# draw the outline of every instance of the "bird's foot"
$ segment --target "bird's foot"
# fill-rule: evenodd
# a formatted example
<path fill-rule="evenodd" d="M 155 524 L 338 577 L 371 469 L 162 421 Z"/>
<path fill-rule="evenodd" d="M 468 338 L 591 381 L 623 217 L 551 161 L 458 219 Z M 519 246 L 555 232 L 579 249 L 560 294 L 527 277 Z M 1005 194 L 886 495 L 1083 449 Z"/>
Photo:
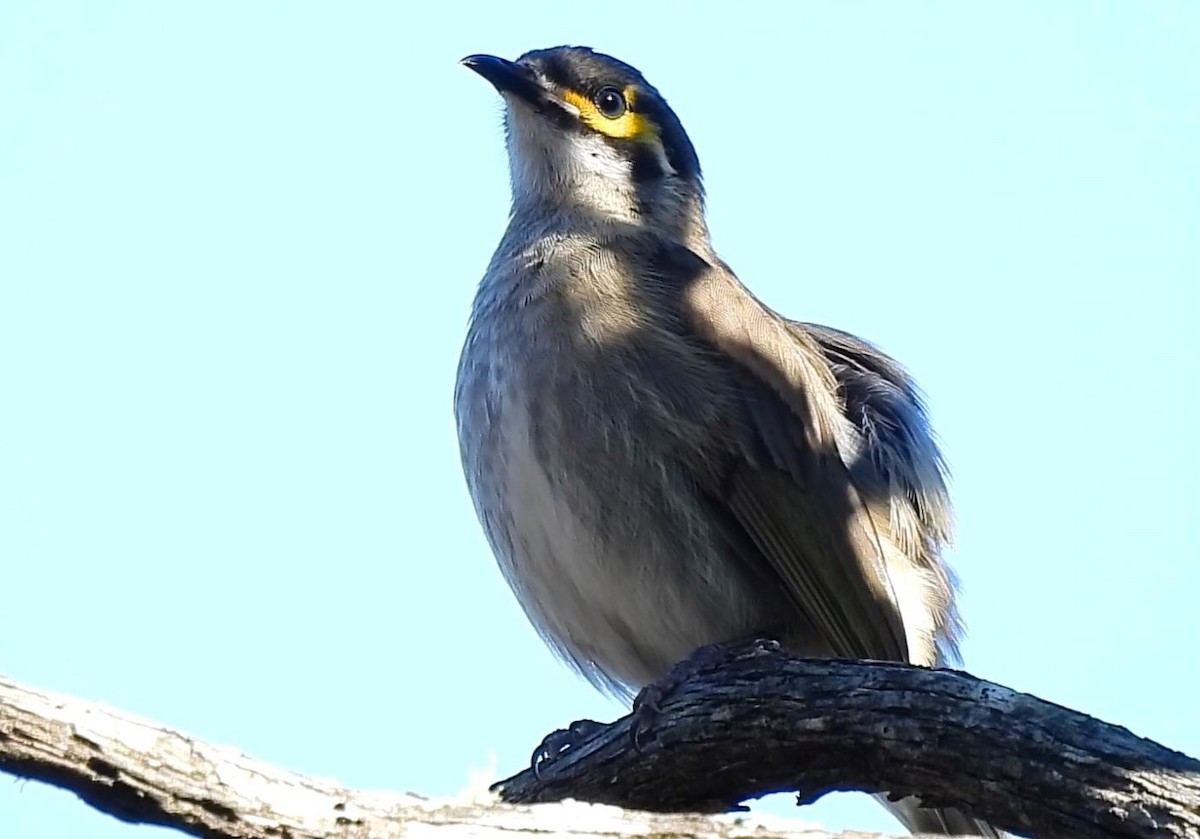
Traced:
<path fill-rule="evenodd" d="M 530 767 L 536 777 L 540 777 L 542 765 L 555 759 L 565 751 L 578 746 L 590 739 L 597 731 L 607 727 L 603 724 L 592 720 L 584 719 L 570 723 L 567 728 L 557 730 L 546 736 L 532 755 Z"/>
<path fill-rule="evenodd" d="M 674 666 L 664 677 L 642 688 L 633 700 L 632 709 L 633 718 L 630 733 L 635 750 L 641 750 L 641 737 L 662 712 L 661 703 L 671 694 L 700 671 L 719 664 L 739 652 L 751 647 L 778 649 L 780 645 L 774 639 L 754 638 L 706 645 L 698 648 Z"/>

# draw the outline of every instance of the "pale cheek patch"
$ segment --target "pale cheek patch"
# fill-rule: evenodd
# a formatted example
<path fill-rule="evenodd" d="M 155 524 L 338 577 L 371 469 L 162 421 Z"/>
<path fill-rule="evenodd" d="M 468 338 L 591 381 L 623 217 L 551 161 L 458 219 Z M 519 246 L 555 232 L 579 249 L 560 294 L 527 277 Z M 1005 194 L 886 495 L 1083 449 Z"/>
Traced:
<path fill-rule="evenodd" d="M 630 167 L 628 160 L 599 137 L 575 136 L 569 139 L 566 145 L 568 149 L 567 155 L 570 159 L 570 165 L 606 179 L 624 181 L 629 179 Z"/>
<path fill-rule="evenodd" d="M 628 184 L 631 178 L 631 165 L 628 159 L 599 134 L 562 131 L 527 109 L 518 106 L 508 108 L 507 128 L 512 185 L 516 193 L 546 196 L 570 193 L 594 202 L 605 196 L 613 197 L 611 191 L 614 184 Z"/>

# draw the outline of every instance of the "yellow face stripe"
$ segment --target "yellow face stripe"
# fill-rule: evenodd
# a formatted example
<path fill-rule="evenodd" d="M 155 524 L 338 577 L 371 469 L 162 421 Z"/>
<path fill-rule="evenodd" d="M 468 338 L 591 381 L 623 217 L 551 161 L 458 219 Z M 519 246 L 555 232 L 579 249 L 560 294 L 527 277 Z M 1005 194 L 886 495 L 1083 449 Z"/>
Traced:
<path fill-rule="evenodd" d="M 622 91 L 627 105 L 625 112 L 615 119 L 610 119 L 599 112 L 591 98 L 573 90 L 565 90 L 562 94 L 562 99 L 578 109 L 580 119 L 593 130 L 613 138 L 645 141 L 650 142 L 658 140 L 658 131 L 654 123 L 641 114 L 633 112 L 638 89 L 631 84 Z"/>

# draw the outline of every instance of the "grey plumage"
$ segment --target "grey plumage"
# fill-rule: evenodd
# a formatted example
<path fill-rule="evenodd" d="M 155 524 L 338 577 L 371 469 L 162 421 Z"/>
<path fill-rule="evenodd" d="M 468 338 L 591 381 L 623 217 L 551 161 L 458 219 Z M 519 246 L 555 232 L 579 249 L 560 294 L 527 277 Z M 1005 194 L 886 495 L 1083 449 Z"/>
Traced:
<path fill-rule="evenodd" d="M 806 654 L 907 660 L 927 666 L 956 661 L 960 630 L 952 576 L 941 555 L 953 535 L 944 464 L 913 381 L 895 361 L 864 341 L 835 329 L 787 320 L 753 298 L 708 242 L 698 161 L 681 125 L 656 90 L 633 68 L 587 50 L 561 48 L 527 54 L 516 64 L 482 56 L 465 60 L 504 93 L 513 191 L 512 219 L 478 289 L 459 369 L 455 405 L 464 471 L 478 515 L 501 568 L 532 623 L 555 651 L 598 687 L 623 696 L 652 682 L 701 645 L 767 634 Z M 957 814 L 918 809 L 910 799 L 892 807 L 911 830 L 996 836 L 995 830 Z M 625 98 L 619 116 L 610 118 L 588 106 L 615 90 Z"/>

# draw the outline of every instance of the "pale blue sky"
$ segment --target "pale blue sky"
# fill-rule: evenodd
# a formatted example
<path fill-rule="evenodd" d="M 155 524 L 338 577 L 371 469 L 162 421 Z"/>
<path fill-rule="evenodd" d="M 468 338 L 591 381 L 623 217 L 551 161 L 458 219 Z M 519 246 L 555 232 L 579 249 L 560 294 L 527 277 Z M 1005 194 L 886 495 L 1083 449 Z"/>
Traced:
<path fill-rule="evenodd" d="M 1200 539 L 1196 531 L 1200 362 L 1190 330 L 1200 314 L 1200 6 L 1195 3 L 548 3 L 196 3 L 3 1 L 0 20 L 0 674 L 115 705 L 274 762 L 355 785 L 449 795 L 495 755 L 502 775 L 519 769 L 544 733 L 579 716 L 610 718 L 622 712 L 551 659 L 522 616 L 487 551 L 462 481 L 450 408 L 453 375 L 473 289 L 505 224 L 508 199 L 497 96 L 456 60 L 474 51 L 507 55 L 564 42 L 589 44 L 639 66 L 682 116 L 706 169 L 715 245 L 756 293 L 788 315 L 860 332 L 902 359 L 923 383 L 955 474 L 969 670 L 1200 754 L 1195 714 Z M 0 837 L 122 839 L 156 833 L 103 819 L 69 796 L 0 778 Z M 835 826 L 890 830 L 891 819 L 869 800 L 844 796 L 797 814 Z"/>

